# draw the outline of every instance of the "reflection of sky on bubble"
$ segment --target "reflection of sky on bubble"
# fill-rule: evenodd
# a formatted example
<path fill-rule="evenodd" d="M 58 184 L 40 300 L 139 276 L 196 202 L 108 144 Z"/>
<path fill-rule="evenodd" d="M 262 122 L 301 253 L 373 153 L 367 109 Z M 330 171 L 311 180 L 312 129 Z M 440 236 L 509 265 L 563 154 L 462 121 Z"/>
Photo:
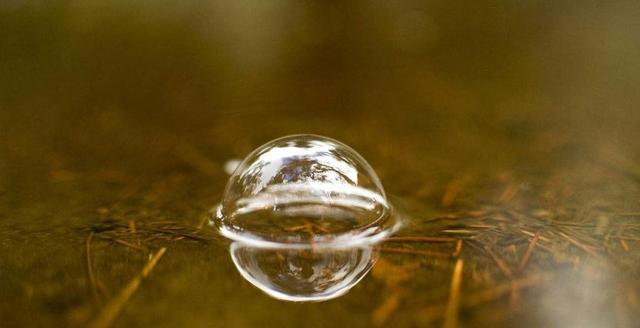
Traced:
<path fill-rule="evenodd" d="M 342 158 L 336 156 L 331 152 L 335 149 L 334 145 L 319 141 L 314 141 L 302 147 L 298 146 L 294 142 L 290 142 L 286 145 L 274 147 L 263 153 L 247 168 L 247 175 L 258 175 L 259 179 L 252 187 L 251 192 L 256 193 L 261 190 L 275 178 L 281 178 L 283 183 L 313 181 L 324 181 L 328 183 L 343 183 L 358 184 L 358 173 L 351 163 Z M 292 166 L 295 164 L 299 164 L 295 171 L 281 172 L 282 166 Z"/>

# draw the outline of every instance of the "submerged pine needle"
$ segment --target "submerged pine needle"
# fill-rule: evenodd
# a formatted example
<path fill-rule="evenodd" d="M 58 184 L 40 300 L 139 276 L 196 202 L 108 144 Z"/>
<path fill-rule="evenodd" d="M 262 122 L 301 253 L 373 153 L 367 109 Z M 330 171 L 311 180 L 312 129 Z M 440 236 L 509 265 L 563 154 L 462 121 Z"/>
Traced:
<path fill-rule="evenodd" d="M 85 245 L 86 264 L 88 277 L 90 282 L 92 295 L 96 304 L 101 305 L 102 301 L 98 293 L 98 285 L 93 269 L 93 265 L 91 251 L 91 244 L 94 234 L 92 230 L 89 234 L 86 240 Z"/>
<path fill-rule="evenodd" d="M 462 184 L 460 180 L 454 180 L 448 184 L 444 193 L 441 201 L 441 205 L 446 208 L 446 207 L 450 207 L 455 201 L 457 197 L 457 196 L 462 190 Z"/>
<path fill-rule="evenodd" d="M 503 204 L 509 202 L 515 197 L 518 192 L 518 185 L 514 183 L 510 183 L 510 184 L 506 186 L 502 194 L 498 197 L 498 202 Z"/>
<path fill-rule="evenodd" d="M 145 249 L 142 247 L 128 242 L 120 239 L 110 239 L 114 242 L 127 247 L 138 250 L 144 251 Z"/>
<path fill-rule="evenodd" d="M 511 278 L 513 274 L 511 270 L 502 258 L 495 253 L 487 244 L 483 248 L 492 259 L 500 270 L 507 278 Z"/>
<path fill-rule="evenodd" d="M 587 253 L 597 258 L 600 258 L 600 254 L 599 254 L 589 246 L 585 245 L 578 241 L 573 238 L 572 238 L 565 233 L 563 232 L 558 232 L 558 234 L 562 236 L 572 244 L 577 247 L 583 250 Z"/>
<path fill-rule="evenodd" d="M 435 243 L 442 242 L 454 242 L 458 239 L 447 237 L 442 237 L 420 236 L 400 236 L 398 237 L 390 237 L 386 239 L 385 238 L 385 242 L 437 242 Z"/>
<path fill-rule="evenodd" d="M 111 300 L 107 303 L 97 317 L 88 326 L 91 328 L 103 328 L 110 327 L 130 298 L 136 291 L 144 279 L 149 275 L 156 265 L 160 258 L 164 255 L 166 248 L 163 247 L 151 257 L 140 273 L 134 278 Z"/>
<path fill-rule="evenodd" d="M 448 328 L 453 328 L 458 327 L 458 318 L 460 302 L 460 289 L 462 280 L 462 276 L 464 263 L 462 259 L 457 259 L 453 272 L 451 281 L 449 297 L 445 313 L 445 317 L 443 327 Z"/>
<path fill-rule="evenodd" d="M 375 326 L 379 327 L 384 325 L 392 315 L 398 308 L 400 303 L 400 293 L 395 293 L 390 296 L 379 306 L 375 309 L 372 315 L 372 321 Z"/>
<path fill-rule="evenodd" d="M 458 239 L 456 242 L 454 251 L 452 255 L 453 257 L 457 257 L 461 254 L 463 246 L 463 241 L 462 239 Z"/>
<path fill-rule="evenodd" d="M 539 230 L 532 239 L 527 248 L 520 262 L 516 271 L 519 273 L 522 272 L 528 263 L 530 257 L 535 247 L 540 235 L 540 234 Z"/>
<path fill-rule="evenodd" d="M 552 277 L 552 273 L 535 273 L 527 276 L 502 283 L 492 287 L 488 287 L 479 291 L 473 292 L 460 299 L 459 309 L 470 309 L 490 302 L 495 301 L 504 296 L 513 293 L 515 289 L 519 292 L 524 289 L 532 287 L 544 282 Z M 420 313 L 421 323 L 426 325 L 438 319 L 447 314 L 447 309 L 443 304 L 439 303 L 428 307 Z"/>
<path fill-rule="evenodd" d="M 429 257 L 442 258 L 451 258 L 451 254 L 447 253 L 433 251 L 421 249 L 413 249 L 407 248 L 391 247 L 379 246 L 375 248 L 382 252 L 417 255 L 421 255 Z"/>
<path fill-rule="evenodd" d="M 629 247 L 627 243 L 623 239 L 619 239 L 619 241 L 623 249 L 627 252 L 629 251 Z"/>
<path fill-rule="evenodd" d="M 477 233 L 476 231 L 465 229 L 445 229 L 447 230 L 442 230 L 443 233 L 452 234 L 456 234 L 469 235 Z"/>

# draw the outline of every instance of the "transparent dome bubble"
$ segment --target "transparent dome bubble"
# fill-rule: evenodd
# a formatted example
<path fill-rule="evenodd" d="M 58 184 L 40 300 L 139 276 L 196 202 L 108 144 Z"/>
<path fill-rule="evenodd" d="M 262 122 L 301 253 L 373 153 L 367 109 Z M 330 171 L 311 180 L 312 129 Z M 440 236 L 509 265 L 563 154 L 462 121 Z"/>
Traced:
<path fill-rule="evenodd" d="M 233 242 L 230 247 L 230 253 L 234 264 L 243 277 L 252 284 L 270 296 L 281 300 L 303 302 L 324 301 L 344 295 L 368 273 L 377 260 L 378 252 L 374 250 L 372 246 L 344 248 L 329 248 L 309 249 L 291 248 L 287 249 L 277 248 L 256 247 L 239 242 Z"/>
<path fill-rule="evenodd" d="M 287 247 L 345 246 L 378 241 L 386 237 L 398 227 L 398 221 L 392 213 L 392 208 L 388 202 L 383 188 L 377 176 L 369 164 L 358 153 L 348 146 L 333 139 L 314 135 L 294 135 L 274 140 L 258 148 L 243 160 L 229 179 L 222 201 L 213 220 L 215 225 L 223 235 L 231 239 L 258 246 Z"/>

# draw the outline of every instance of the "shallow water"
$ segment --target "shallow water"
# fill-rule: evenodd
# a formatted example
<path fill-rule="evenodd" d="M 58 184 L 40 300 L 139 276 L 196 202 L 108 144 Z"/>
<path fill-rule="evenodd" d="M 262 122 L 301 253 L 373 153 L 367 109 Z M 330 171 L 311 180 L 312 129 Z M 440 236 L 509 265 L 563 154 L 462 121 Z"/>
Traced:
<path fill-rule="evenodd" d="M 303 2 L 229 4 L 187 1 L 154 3 L 88 2 L 84 1 L 24 3 L 12 1 L 0 3 L 0 326 L 84 326 L 94 321 L 163 246 L 166 252 L 115 318 L 114 327 L 158 326 L 223 327 L 514 326 L 633 327 L 640 312 L 640 201 L 640 95 L 636 91 L 640 75 L 637 5 L 633 0 L 602 3 L 552 2 L 457 2 L 332 4 Z M 374 251 L 381 253 L 371 270 L 348 293 L 326 302 L 294 303 L 271 298 L 241 276 L 230 256 L 230 243 L 207 225 L 210 208 L 220 201 L 228 177 L 224 165 L 272 139 L 295 133 L 324 134 L 352 146 L 374 167 L 394 205 L 412 215 L 401 236 L 442 238 L 417 242 L 406 239 L 387 242 Z"/>

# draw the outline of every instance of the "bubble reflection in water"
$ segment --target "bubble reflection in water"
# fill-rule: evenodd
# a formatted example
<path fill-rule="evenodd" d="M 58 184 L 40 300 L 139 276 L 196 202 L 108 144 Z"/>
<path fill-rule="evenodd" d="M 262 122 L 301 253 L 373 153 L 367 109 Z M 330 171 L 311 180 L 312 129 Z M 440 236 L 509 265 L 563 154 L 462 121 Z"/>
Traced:
<path fill-rule="evenodd" d="M 371 245 L 361 247 L 305 249 L 296 248 L 290 249 L 257 247 L 234 241 L 230 247 L 230 255 L 237 269 L 246 280 L 270 296 L 281 300 L 303 302 L 323 301 L 338 297 L 345 294 L 367 274 L 374 264 L 378 255 Z"/>

